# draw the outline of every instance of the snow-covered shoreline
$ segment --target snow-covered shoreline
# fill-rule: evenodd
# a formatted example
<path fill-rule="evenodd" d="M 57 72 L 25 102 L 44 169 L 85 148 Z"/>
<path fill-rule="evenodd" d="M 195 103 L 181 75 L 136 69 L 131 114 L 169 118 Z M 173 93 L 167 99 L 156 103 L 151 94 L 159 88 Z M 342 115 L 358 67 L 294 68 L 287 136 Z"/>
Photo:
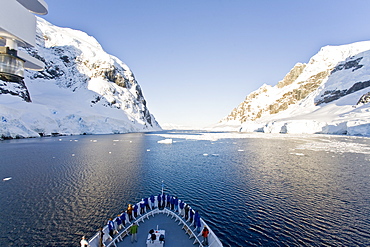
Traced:
<path fill-rule="evenodd" d="M 350 152 L 355 153 L 370 154 L 370 146 L 368 143 L 369 137 L 322 134 L 290 134 L 268 133 L 260 133 L 254 132 L 250 133 L 240 132 L 214 132 L 200 131 L 197 135 L 184 133 L 175 131 L 167 133 L 152 133 L 149 135 L 154 135 L 169 139 L 182 139 L 188 141 L 210 141 L 212 145 L 218 142 L 230 142 L 231 145 L 236 145 L 236 142 L 229 140 L 244 139 L 278 139 L 294 141 L 298 144 L 292 151 L 292 154 L 301 155 L 302 150 L 321 151 L 339 153 Z M 366 140 L 366 142 L 358 143 L 355 141 L 360 139 L 361 140 Z M 241 152 L 245 150 L 237 150 Z"/>
<path fill-rule="evenodd" d="M 370 107 L 369 103 L 370 81 L 370 40 L 346 45 L 324 47 L 305 64 L 297 63 L 284 79 L 274 86 L 264 85 L 257 90 L 249 94 L 244 101 L 219 123 L 213 126 L 213 129 L 247 132 L 282 133 L 307 134 L 330 134 L 370 136 Z"/>
<path fill-rule="evenodd" d="M 155 131 L 162 129 L 149 111 L 141 89 L 129 67 L 117 58 L 106 53 L 97 41 L 92 37 L 81 31 L 57 27 L 40 18 L 37 18 L 37 36 L 36 41 L 37 49 L 28 49 L 29 54 L 37 57 L 44 62 L 46 68 L 42 71 L 26 71 L 24 81 L 26 85 L 19 85 L 15 83 L 0 81 L 0 138 L 22 138 L 57 135 L 106 134 Z M 24 92 L 28 92 L 31 100 L 25 99 Z"/>

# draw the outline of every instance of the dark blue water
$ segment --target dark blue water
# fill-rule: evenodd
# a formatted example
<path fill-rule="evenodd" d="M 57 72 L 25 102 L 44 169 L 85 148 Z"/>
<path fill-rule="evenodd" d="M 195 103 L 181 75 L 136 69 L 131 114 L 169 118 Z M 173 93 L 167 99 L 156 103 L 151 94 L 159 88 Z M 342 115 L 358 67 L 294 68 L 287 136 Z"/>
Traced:
<path fill-rule="evenodd" d="M 370 139 L 322 136 L 282 138 L 278 137 L 262 138 L 258 135 L 243 139 L 197 140 L 178 139 L 172 144 L 157 144 L 164 137 L 147 134 L 125 134 L 121 135 L 75 136 L 4 141 L 0 142 L 0 178 L 13 177 L 8 181 L 0 181 L 0 246 L 77 246 L 82 234 L 91 237 L 99 227 L 104 225 L 109 217 L 115 216 L 130 203 L 136 202 L 144 196 L 160 193 L 161 181 L 165 181 L 166 191 L 183 199 L 197 209 L 219 237 L 225 246 L 370 246 Z M 189 131 L 189 135 L 197 134 Z"/>

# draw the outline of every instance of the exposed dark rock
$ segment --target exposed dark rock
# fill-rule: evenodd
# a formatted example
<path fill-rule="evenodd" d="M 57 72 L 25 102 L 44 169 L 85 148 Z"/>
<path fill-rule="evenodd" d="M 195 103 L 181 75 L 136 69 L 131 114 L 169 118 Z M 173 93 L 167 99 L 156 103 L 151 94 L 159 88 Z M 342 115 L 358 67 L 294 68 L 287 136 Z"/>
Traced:
<path fill-rule="evenodd" d="M 357 103 L 356 105 L 365 104 L 370 102 L 370 92 L 369 92 L 365 94 L 361 96 L 361 97 Z"/>
<path fill-rule="evenodd" d="M 126 88 L 129 84 L 129 80 L 125 78 L 118 72 L 117 68 L 114 67 L 110 70 L 105 70 L 104 73 L 104 77 L 108 80 L 115 83 L 116 84 L 121 87 Z"/>
<path fill-rule="evenodd" d="M 145 106 L 145 109 L 143 113 L 144 115 L 144 117 L 147 123 L 151 126 L 153 126 L 152 119 L 151 115 L 147 108 Z"/>
<path fill-rule="evenodd" d="M 31 102 L 31 98 L 28 90 L 23 80 L 13 81 L 8 81 L 7 78 L 6 78 L 1 75 L 0 76 L 0 94 L 8 94 L 16 96 L 18 96 L 27 102 Z"/>
<path fill-rule="evenodd" d="M 347 69 L 351 69 L 352 67 L 352 72 L 363 67 L 364 66 L 359 64 L 363 57 L 361 57 L 354 60 L 350 60 L 343 63 L 339 64 L 332 70 L 331 74 L 332 74 L 340 70 Z"/>
<path fill-rule="evenodd" d="M 358 82 L 354 84 L 353 85 L 351 88 L 343 90 L 339 90 L 325 91 L 320 100 L 315 101 L 315 105 L 319 105 L 325 103 L 329 103 L 340 98 L 344 96 L 355 92 L 361 90 L 370 86 L 370 81 L 366 81 L 362 82 Z"/>
<path fill-rule="evenodd" d="M 91 101 L 91 103 L 95 104 L 99 102 L 101 99 L 101 97 L 100 96 L 96 96 L 95 99 L 95 100 Z"/>
<path fill-rule="evenodd" d="M 328 71 L 323 71 L 319 73 L 310 77 L 307 81 L 298 83 L 301 84 L 299 88 L 293 90 L 286 93 L 273 104 L 268 106 L 266 110 L 264 111 L 269 111 L 270 114 L 276 114 L 287 109 L 291 104 L 295 104 L 300 101 L 306 97 L 312 92 L 318 88 L 321 84 L 323 79 L 328 75 Z M 254 120 L 262 116 L 262 112 L 259 112 Z"/>
<path fill-rule="evenodd" d="M 322 94 L 321 99 L 315 101 L 315 105 L 319 105 L 324 103 L 328 103 L 338 99 L 346 95 L 346 91 L 348 90 L 333 90 L 329 91 L 325 91 L 323 95 Z"/>
<path fill-rule="evenodd" d="M 62 56 L 59 58 L 65 62 L 63 63 L 70 63 L 69 57 L 65 55 L 63 56 Z"/>
<path fill-rule="evenodd" d="M 297 63 L 290 72 L 285 76 L 283 80 L 278 83 L 277 86 L 279 88 L 281 88 L 288 85 L 292 84 L 299 76 L 302 73 L 306 66 L 306 64 Z"/>
<path fill-rule="evenodd" d="M 354 83 L 352 87 L 348 89 L 347 94 L 349 94 L 360 90 L 366 88 L 370 86 L 370 80 L 368 81 Z"/>

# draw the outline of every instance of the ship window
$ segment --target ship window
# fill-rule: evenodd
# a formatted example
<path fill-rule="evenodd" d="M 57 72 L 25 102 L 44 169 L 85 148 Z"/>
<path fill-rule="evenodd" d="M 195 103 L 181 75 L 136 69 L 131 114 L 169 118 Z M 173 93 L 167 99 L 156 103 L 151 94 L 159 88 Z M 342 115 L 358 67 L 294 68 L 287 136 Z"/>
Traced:
<path fill-rule="evenodd" d="M 5 54 L 0 54 L 0 74 L 4 74 L 13 75 L 24 78 L 24 61 L 21 59 L 11 55 Z"/>

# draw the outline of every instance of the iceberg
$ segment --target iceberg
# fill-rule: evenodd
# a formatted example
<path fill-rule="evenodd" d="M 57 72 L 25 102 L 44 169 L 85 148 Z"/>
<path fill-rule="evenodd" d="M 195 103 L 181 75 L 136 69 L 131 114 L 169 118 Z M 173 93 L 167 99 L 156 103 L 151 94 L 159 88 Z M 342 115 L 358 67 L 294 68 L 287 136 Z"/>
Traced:
<path fill-rule="evenodd" d="M 167 144 L 172 144 L 173 142 L 173 140 L 171 139 L 163 139 L 165 140 L 161 140 L 156 143 Z"/>

